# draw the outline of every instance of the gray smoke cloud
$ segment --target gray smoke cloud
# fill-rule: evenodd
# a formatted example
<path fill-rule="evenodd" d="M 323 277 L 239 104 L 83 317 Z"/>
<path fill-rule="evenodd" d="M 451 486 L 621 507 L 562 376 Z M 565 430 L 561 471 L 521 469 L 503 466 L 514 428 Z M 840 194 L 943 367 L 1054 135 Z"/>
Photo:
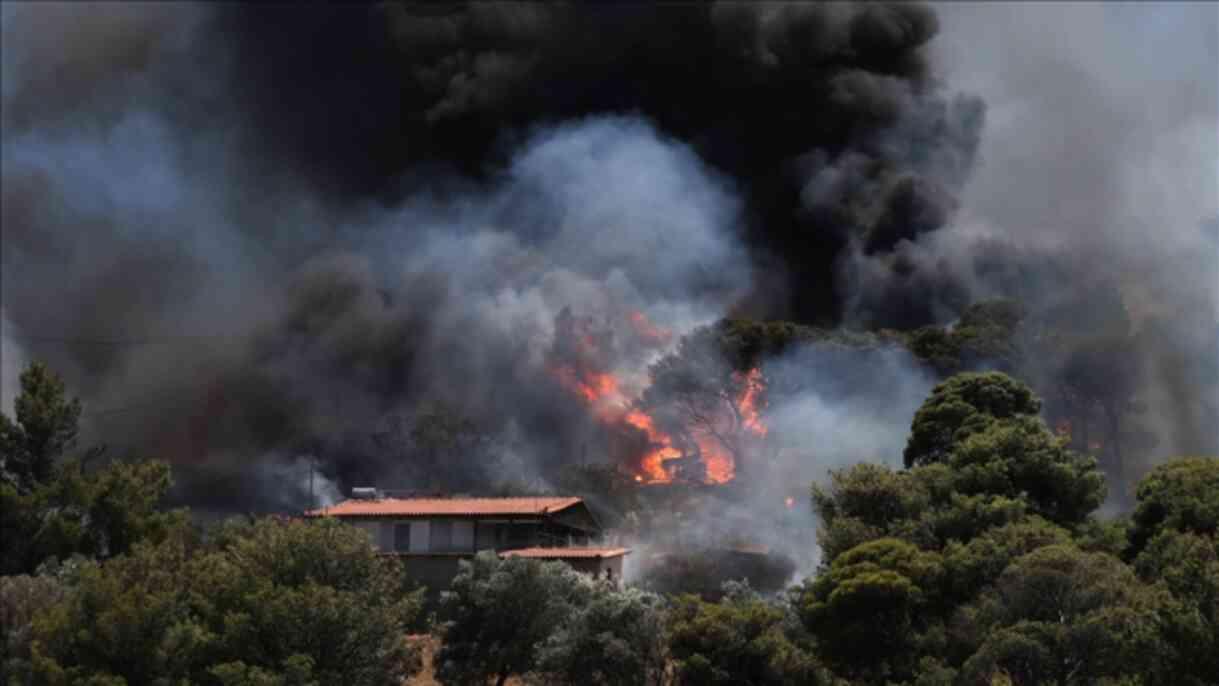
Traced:
<path fill-rule="evenodd" d="M 625 541 L 634 551 L 625 571 L 627 578 L 647 582 L 654 578 L 670 556 L 687 556 L 697 564 L 740 562 L 752 556 L 753 575 L 768 567 L 777 575 L 785 560 L 794 579 L 811 574 L 821 561 L 809 491 L 810 483 L 827 484 L 831 472 L 863 462 L 882 463 L 899 470 L 911 417 L 936 384 L 936 377 L 903 347 L 878 341 L 871 345 L 858 347 L 832 343 L 805 343 L 763 361 L 758 368 L 767 384 L 764 439 L 748 444 L 741 457 L 749 460 L 738 465 L 739 479 L 730 485 L 693 491 L 694 497 L 677 495 L 671 502 L 672 511 L 658 507 L 638 536 Z M 777 590 L 781 578 L 762 581 Z M 717 569 L 715 573 L 733 574 L 729 569 Z M 767 553 L 766 563 L 757 553 Z"/>
<path fill-rule="evenodd" d="M 1060 383 L 1075 360 L 1093 354 L 1089 339 L 1116 336 L 1124 341 L 1122 357 L 1107 369 L 1111 386 L 1126 385 L 1135 402 L 1131 421 L 1152 436 L 1128 440 L 1126 474 L 1111 483 L 1111 493 L 1129 487 L 1138 472 L 1172 455 L 1219 451 L 1219 231 L 1219 8 L 1212 4 L 1011 4 L 937 3 L 942 31 L 930 47 L 931 61 L 941 79 L 986 101 L 986 127 L 974 160 L 924 160 L 936 178 L 959 182 L 944 213 L 926 222 L 938 230 L 894 236 L 886 250 L 875 251 L 873 238 L 852 242 L 838 264 L 846 326 L 863 328 L 903 319 L 913 312 L 950 325 L 970 302 L 997 297 L 1017 297 L 1034 313 L 1051 313 L 1051 328 L 1081 339 L 1056 356 L 1028 359 L 1021 370 L 1054 407 Z M 800 531 L 786 526 L 776 500 L 795 491 L 797 507 L 806 507 L 799 484 L 824 480 L 828 470 L 867 460 L 898 467 L 911 416 L 935 383 L 923 368 L 895 350 L 879 362 L 824 364 L 828 351 L 812 346 L 766 366 L 770 379 L 809 379 L 807 388 L 785 398 L 772 395 L 767 414 L 772 442 L 781 446 L 768 469 L 750 474 L 758 480 L 744 500 L 753 515 L 749 527 L 724 527 L 718 509 L 696 533 L 719 541 L 752 529 L 754 537 L 797 559 L 805 571 L 817 562 L 816 548 Z M 866 157 L 813 155 L 802 195 L 804 205 L 827 207 L 873 190 Z M 940 121 L 960 122 L 981 114 L 962 99 L 962 113 Z M 917 150 L 897 148 L 890 159 L 918 160 Z M 910 203 L 901 210 L 914 225 L 924 209 Z M 892 131 L 898 144 L 919 140 L 909 129 Z M 1112 471 L 1109 453 L 1101 453 L 1103 467 Z"/>
<path fill-rule="evenodd" d="M 935 7 L 944 31 L 928 52 L 941 77 L 987 102 L 987 128 L 979 146 L 977 164 L 957 196 L 957 208 L 941 230 L 899 242 L 889 254 L 873 255 L 855 245 L 840 262 L 847 293 L 847 321 L 863 326 L 886 320 L 887 313 L 925 307 L 938 322 L 950 323 L 968 303 L 991 297 L 1017 297 L 1065 342 L 1058 351 L 1032 358 L 1021 371 L 1061 416 L 1063 384 L 1107 349 L 1112 355 L 1105 390 L 1131 403 L 1133 421 L 1120 430 L 1130 434 L 1125 459 L 1141 470 L 1170 455 L 1219 451 L 1219 412 L 1219 245 L 1211 228 L 1219 214 L 1219 10 L 1212 4 L 1056 4 L 1053 10 L 1020 4 L 944 3 Z"/>
<path fill-rule="evenodd" d="M 1005 6 L 944 8 L 945 38 L 935 53 L 949 77 L 980 93 L 990 106 L 992 124 L 980 153 L 982 163 L 961 198 L 971 211 L 954 232 L 967 237 L 977 224 L 995 226 L 1016 250 L 1058 255 L 1070 271 L 1067 279 L 1027 287 L 1032 304 L 1069 306 L 1087 291 L 1111 289 L 1119 294 L 1130 318 L 1141 399 L 1158 444 L 1148 451 L 1155 456 L 1219 450 L 1219 436 L 1212 421 L 1219 416 L 1219 394 L 1216 351 L 1219 340 L 1219 244 L 1205 228 L 1219 217 L 1219 11 L 1214 4 L 1167 4 L 1155 5 L 1064 4 L 1050 17 Z M 967 33 L 985 38 L 967 45 L 955 37 Z"/>
<path fill-rule="evenodd" d="M 501 173 L 477 182 L 444 173 L 396 205 L 327 206 L 287 168 L 280 177 L 265 178 L 266 163 L 240 145 L 242 125 L 223 97 L 224 70 L 201 67 L 197 78 L 184 79 L 175 65 L 207 51 L 209 8 L 118 6 L 101 21 L 85 5 L 21 6 L 5 10 L 4 284 L 6 398 L 22 349 L 51 363 L 87 401 L 84 440 L 175 462 L 182 500 L 209 509 L 287 509 L 308 503 L 311 464 L 316 498 L 363 482 L 409 488 L 476 487 L 513 472 L 533 478 L 551 471 L 601 432 L 545 368 L 557 316 L 566 309 L 620 330 L 614 368 L 640 374 L 658 349 L 652 340 L 631 340 L 630 316 L 641 314 L 658 327 L 683 330 L 719 317 L 750 285 L 751 267 L 740 242 L 741 203 L 732 182 L 638 116 L 593 117 L 525 132 Z M 428 407 L 451 411 L 497 441 L 468 455 L 440 455 L 450 465 L 422 462 L 405 426 Z M 213 124 L 197 129 L 199 113 L 179 109 L 189 103 L 217 108 Z"/>
<path fill-rule="evenodd" d="M 1080 294 L 1119 291 L 1131 315 L 1144 420 L 1160 440 L 1150 454 L 1216 449 L 1216 289 L 1216 8 L 1210 5 L 848 4 L 564 5 L 479 3 L 435 8 L 391 3 L 374 12 L 185 4 L 2 3 L 1 7 L 3 393 L 8 403 L 21 360 L 49 361 L 87 401 L 84 440 L 175 462 L 183 501 L 210 509 L 288 509 L 309 503 L 308 472 L 316 465 L 315 494 L 358 485 L 465 489 L 507 474 L 543 479 L 588 450 L 613 459 L 629 440 L 595 421 L 551 372 L 567 331 L 596 331 L 600 361 L 639 391 L 647 364 L 690 329 L 730 312 L 864 327 L 949 323 L 974 299 L 1009 295 L 1080 321 Z M 903 392 L 865 382 L 854 395 L 832 391 L 852 371 L 801 357 L 773 362 L 784 377 L 816 370 L 817 383 L 771 407 L 783 473 L 803 484 L 833 466 L 863 459 L 895 460 L 926 377 L 906 360 L 882 366 Z M 459 449 L 429 450 L 416 429 L 429 415 L 455 437 Z M 1060 374 L 1063 360 L 1047 360 L 1030 372 L 1043 385 Z M 636 312 L 671 335 L 662 338 L 631 323 Z M 801 452 L 813 426 L 819 452 Z"/>
<path fill-rule="evenodd" d="M 979 152 L 980 161 L 958 200 L 969 211 L 955 221 L 960 240 L 996 233 L 1016 247 L 1087 253 L 1112 270 L 1164 275 L 1163 264 L 1182 257 L 1183 248 L 1205 247 L 1200 225 L 1216 215 L 1215 167 L 1217 102 L 1215 80 L 1217 17 L 1214 5 L 1169 3 L 1152 6 L 1063 3 L 1053 13 L 1015 4 L 947 3 L 935 6 L 944 30 L 928 51 L 942 78 L 980 97 L 987 103 L 987 128 Z M 1196 279 L 1192 285 L 1212 289 L 1214 279 Z"/>
<path fill-rule="evenodd" d="M 820 552 L 810 527 L 791 526 L 788 520 L 800 521 L 812 515 L 807 486 L 812 483 L 827 483 L 830 472 L 863 462 L 877 462 L 899 469 L 911 419 L 936 382 L 934 376 L 903 348 L 883 346 L 863 351 L 849 351 L 830 346 L 801 346 L 762 365 L 765 376 L 783 385 L 771 393 L 767 413 L 769 452 L 766 469 L 757 470 L 757 484 L 751 488 L 745 505 L 756 513 L 770 513 L 773 525 L 760 528 L 760 538 L 774 550 L 791 557 L 797 563 L 796 574 L 810 574 L 820 561 Z M 792 498 L 790 507 L 778 508 L 777 503 Z"/>

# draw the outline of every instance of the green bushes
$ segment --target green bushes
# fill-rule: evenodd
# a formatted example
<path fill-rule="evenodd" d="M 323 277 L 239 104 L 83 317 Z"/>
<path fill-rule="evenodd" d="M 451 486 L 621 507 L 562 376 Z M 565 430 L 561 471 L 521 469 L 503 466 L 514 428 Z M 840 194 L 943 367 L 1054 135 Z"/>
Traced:
<path fill-rule="evenodd" d="M 446 684 L 503 684 L 511 675 L 544 684 L 1013 684 L 1213 685 L 1219 663 L 1219 458 L 1185 457 L 1163 464 L 1143 478 L 1130 520 L 1094 517 L 1106 488 L 1094 461 L 1070 451 L 1034 414 L 1041 403 L 1022 383 L 994 373 L 961 375 L 940 385 L 915 417 L 906 470 L 866 463 L 838 471 L 811 492 L 820 523 L 821 567 L 785 595 L 765 597 L 737 584 L 709 590 L 712 562 L 694 559 L 667 576 L 666 595 L 594 581 L 560 563 L 482 554 L 467 562 L 444 598 L 436 676 Z M 27 413 L 31 428 L 7 423 L 5 450 L 33 435 L 45 437 L 18 448 L 19 475 L 0 483 L 6 571 L 21 573 L 0 578 L 4 680 L 21 684 L 212 684 L 224 686 L 397 685 L 421 665 L 405 635 L 422 627 L 422 590 L 411 591 L 400 564 L 378 554 L 362 531 L 333 521 L 304 522 L 270 518 L 196 530 L 179 514 L 158 509 L 170 477 L 165 464 L 119 462 L 89 473 L 70 462 L 49 467 L 31 457 L 69 444 L 71 411 L 55 384 L 40 376 L 27 392 L 50 394 L 25 408 L 49 408 L 46 423 Z"/>
<path fill-rule="evenodd" d="M 182 528 L 163 543 L 138 545 L 130 553 L 102 563 L 88 562 L 81 567 L 64 598 L 44 609 L 32 622 L 29 671 L 35 684 L 73 684 L 97 680 L 119 684 L 195 683 L 292 685 L 340 683 L 358 686 L 394 686 L 418 668 L 418 657 L 405 642 L 405 626 L 419 610 L 419 593 L 407 594 L 402 587 L 404 577 L 395 561 L 378 556 L 360 532 L 336 522 L 289 522 L 265 519 L 251 523 L 227 525 L 208 541 L 198 541 L 191 531 Z"/>
<path fill-rule="evenodd" d="M 999 373 L 957 375 L 939 386 L 915 416 L 904 471 L 863 464 L 834 473 L 826 486 L 813 488 L 814 506 L 821 519 L 822 569 L 796 590 L 802 620 L 817 642 L 817 655 L 851 683 L 978 684 L 1212 683 L 1218 673 L 1219 553 L 1215 540 L 1219 469 L 1214 458 L 1183 458 L 1158 467 L 1141 483 L 1132 522 L 1098 520 L 1093 513 L 1103 500 L 1106 485 L 1093 460 L 1070 451 L 1035 416 L 1040 403 L 1024 385 Z"/>
<path fill-rule="evenodd" d="M 668 633 L 669 648 L 675 669 L 674 677 L 677 684 L 742 684 L 749 685 L 828 684 L 832 682 L 829 673 L 818 665 L 807 636 L 800 628 L 790 607 L 785 603 L 765 600 L 745 587 L 729 585 L 728 592 L 719 603 L 711 603 L 692 595 L 678 596 L 670 613 Z"/>
<path fill-rule="evenodd" d="M 447 684 L 485 684 L 491 677 L 501 684 L 510 676 L 531 673 L 539 679 L 568 683 L 576 677 L 593 684 L 657 684 L 664 670 L 660 597 L 634 589 L 622 589 L 577 573 L 562 563 L 512 557 L 502 560 L 493 553 L 483 553 L 465 563 L 443 600 L 445 614 L 452 618 L 440 629 L 444 644 L 436 657 L 437 677 Z"/>

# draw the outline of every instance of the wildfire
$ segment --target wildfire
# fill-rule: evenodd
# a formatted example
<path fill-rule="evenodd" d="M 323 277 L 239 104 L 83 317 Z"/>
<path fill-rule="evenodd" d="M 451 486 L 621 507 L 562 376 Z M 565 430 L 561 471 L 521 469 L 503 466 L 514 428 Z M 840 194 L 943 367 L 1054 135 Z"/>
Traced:
<path fill-rule="evenodd" d="M 672 331 L 655 325 L 640 311 L 633 311 L 628 315 L 628 319 L 633 329 L 640 339 L 655 345 L 665 345 L 669 343 L 672 337 Z"/>
<path fill-rule="evenodd" d="M 735 462 L 732 456 L 714 438 L 700 436 L 695 438 L 700 450 L 708 481 L 719 484 L 726 483 L 735 477 Z"/>
<path fill-rule="evenodd" d="M 582 378 L 572 369 L 564 367 L 554 370 L 561 383 L 581 397 L 599 421 L 608 424 L 624 423 L 645 433 L 650 449 L 638 462 L 641 473 L 635 474 L 635 481 L 640 483 L 667 482 L 672 480 L 664 462 L 682 457 L 681 451 L 674 447 L 670 436 L 656 427 L 653 418 L 641 410 L 631 408 L 631 402 L 622 391 L 618 379 L 610 373 L 588 373 Z M 716 480 L 717 484 L 732 477 L 730 470 L 727 479 Z"/>
<path fill-rule="evenodd" d="M 760 369 L 754 367 L 745 377 L 745 388 L 738 402 L 739 409 L 744 427 L 755 434 L 763 437 L 767 435 L 768 429 L 761 420 L 757 406 L 758 398 L 764 387 Z"/>
<path fill-rule="evenodd" d="M 626 413 L 625 422 L 644 432 L 648 439 L 650 446 L 656 446 L 640 460 L 644 475 L 637 475 L 636 479 L 641 482 L 645 479 L 649 482 L 666 482 L 672 480 L 664 465 L 665 461 L 681 458 L 681 452 L 672 446 L 672 438 L 656 428 L 652 417 L 636 409 Z"/>
<path fill-rule="evenodd" d="M 617 378 L 609 374 L 591 374 L 589 379 L 581 381 L 576 380 L 576 389 L 588 402 L 595 402 L 602 398 L 619 394 Z"/>
<path fill-rule="evenodd" d="M 682 451 L 675 447 L 672 437 L 655 426 L 653 418 L 639 409 L 632 409 L 625 416 L 625 422 L 644 432 L 653 447 L 640 462 L 643 473 L 637 480 L 646 483 L 669 483 L 674 478 L 664 463 L 684 457 Z M 732 454 L 717 437 L 703 432 L 694 432 L 692 438 L 697 447 L 707 482 L 721 484 L 731 481 L 736 476 L 736 464 Z M 768 430 L 761 418 L 758 406 L 759 395 L 765 388 L 760 370 L 754 369 L 743 376 L 744 387 L 734 404 L 745 432 L 760 438 L 766 436 Z"/>
<path fill-rule="evenodd" d="M 575 345 L 567 349 L 575 353 L 574 358 L 565 358 L 550 365 L 551 370 L 562 385 L 580 398 L 599 422 L 609 425 L 627 425 L 643 433 L 649 448 L 636 462 L 634 480 L 638 483 L 668 483 L 674 479 L 674 469 L 668 463 L 688 456 L 676 444 L 674 437 L 658 426 L 654 418 L 633 403 L 624 388 L 624 381 L 611 372 L 593 371 L 603 367 L 605 359 L 592 336 L 577 330 L 582 323 L 570 316 L 567 323 Z M 715 434 L 745 435 L 763 439 L 768 430 L 761 417 L 759 405 L 765 386 L 760 369 L 752 369 L 748 373 L 733 375 L 741 390 L 733 402 L 735 412 L 724 411 L 723 426 L 711 431 L 690 431 L 686 438 L 694 443 L 684 447 L 692 452 L 695 447 L 702 467 L 699 477 L 711 483 L 721 484 L 732 480 L 736 473 L 736 464 L 732 453 Z M 630 324 L 639 338 L 655 342 L 667 341 L 672 333 L 654 325 L 639 311 L 627 316 Z"/>

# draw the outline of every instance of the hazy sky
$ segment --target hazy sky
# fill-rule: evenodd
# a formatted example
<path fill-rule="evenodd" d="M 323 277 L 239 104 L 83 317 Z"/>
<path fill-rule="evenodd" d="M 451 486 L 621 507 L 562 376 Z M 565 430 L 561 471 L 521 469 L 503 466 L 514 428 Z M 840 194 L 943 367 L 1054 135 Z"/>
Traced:
<path fill-rule="evenodd" d="M 954 87 L 980 94 L 989 105 L 979 165 L 964 196 L 971 209 L 1005 225 L 1012 232 L 1028 230 L 1084 238 L 1097 231 L 1119 240 L 1133 252 L 1162 250 L 1165 233 L 1174 238 L 1195 233 L 1200 222 L 1219 215 L 1219 3 L 995 3 L 948 2 L 938 5 L 942 31 L 931 47 L 943 77 Z"/>

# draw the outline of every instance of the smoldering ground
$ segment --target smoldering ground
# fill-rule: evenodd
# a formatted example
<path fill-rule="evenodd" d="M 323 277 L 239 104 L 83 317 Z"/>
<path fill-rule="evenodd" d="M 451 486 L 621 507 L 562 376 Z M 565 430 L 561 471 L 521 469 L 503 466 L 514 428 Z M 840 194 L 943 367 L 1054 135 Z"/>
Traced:
<path fill-rule="evenodd" d="M 176 462 L 183 500 L 214 510 L 304 505 L 310 463 L 328 483 L 462 488 L 507 473 L 544 476 L 601 439 L 597 425 L 543 369 L 557 315 L 567 306 L 630 339 L 626 318 L 633 310 L 678 333 L 727 313 L 856 326 L 946 324 L 974 298 L 1010 294 L 1076 314 L 1091 307 L 1071 296 L 1110 287 L 1129 294 L 1143 323 L 1162 317 L 1140 344 L 1140 391 L 1157 402 L 1158 451 L 1213 445 L 1215 331 L 1214 238 L 1196 229 L 1215 215 L 1213 107 L 1214 19 L 1205 8 L 1123 10 L 1072 8 L 1063 22 L 1036 8 L 908 4 L 566 4 L 192 5 L 3 4 L 3 282 L 5 371 L 18 355 L 50 361 L 87 400 L 86 440 Z M 468 419 L 439 427 L 463 435 L 463 452 L 423 456 L 412 433 L 416 417 Z M 659 350 L 625 344 L 616 364 L 639 371 Z M 824 426 L 840 405 L 806 402 L 804 426 Z M 1129 61 L 1118 54 L 1142 40 L 1158 59 Z M 852 405 L 861 416 L 890 417 L 861 400 Z M 841 452 L 844 460 L 876 458 L 861 447 Z"/>

